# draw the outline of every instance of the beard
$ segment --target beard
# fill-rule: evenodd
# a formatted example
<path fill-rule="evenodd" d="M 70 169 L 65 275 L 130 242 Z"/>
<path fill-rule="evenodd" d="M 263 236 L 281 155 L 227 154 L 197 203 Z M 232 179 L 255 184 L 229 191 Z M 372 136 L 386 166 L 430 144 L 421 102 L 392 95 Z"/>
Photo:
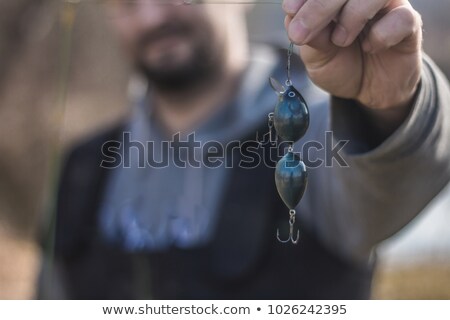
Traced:
<path fill-rule="evenodd" d="M 174 93 L 187 92 L 201 85 L 217 79 L 221 74 L 224 63 L 223 51 L 225 51 L 218 41 L 214 42 L 215 36 L 210 26 L 198 24 L 194 25 L 177 21 L 173 21 L 168 23 L 154 31 L 144 34 L 138 41 L 138 56 L 136 60 L 136 67 L 146 78 L 153 87 L 163 92 Z M 176 52 L 172 52 L 170 49 L 165 52 L 161 52 L 156 60 L 149 62 L 145 55 L 146 50 L 151 47 L 153 43 L 171 36 L 183 37 L 189 44 L 189 53 L 187 58 L 180 62 L 176 62 L 178 57 Z"/>

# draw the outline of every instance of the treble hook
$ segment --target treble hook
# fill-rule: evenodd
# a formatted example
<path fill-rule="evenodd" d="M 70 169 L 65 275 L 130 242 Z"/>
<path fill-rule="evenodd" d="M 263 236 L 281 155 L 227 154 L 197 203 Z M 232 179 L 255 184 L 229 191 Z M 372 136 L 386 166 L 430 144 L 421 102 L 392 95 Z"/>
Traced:
<path fill-rule="evenodd" d="M 256 132 L 256 142 L 257 142 L 259 146 L 261 146 L 266 143 L 267 143 L 267 135 L 268 137 L 268 142 L 273 145 L 277 145 L 278 138 L 276 134 L 274 132 L 274 128 L 273 117 L 274 113 L 272 112 L 268 114 L 268 132 L 264 134 L 262 140 L 260 140 L 259 133 L 259 131 Z"/>
<path fill-rule="evenodd" d="M 277 231 L 277 238 L 279 242 L 284 243 L 288 243 L 290 240 L 293 244 L 297 244 L 299 240 L 300 236 L 300 233 L 298 229 L 297 232 L 297 236 L 295 240 L 294 240 L 293 236 L 294 234 L 295 214 L 295 210 L 290 209 L 290 216 L 289 223 L 290 227 L 289 238 L 286 240 L 282 240 L 280 237 L 280 233 L 278 228 Z"/>
<path fill-rule="evenodd" d="M 272 145 L 276 145 L 278 140 L 277 134 L 273 132 L 274 130 L 274 113 L 272 112 L 268 114 L 268 119 L 269 137 L 269 141 Z"/>
<path fill-rule="evenodd" d="M 264 139 L 262 140 L 260 140 L 259 135 L 259 131 L 257 131 L 256 134 L 256 138 L 255 138 L 257 143 L 258 143 L 259 146 L 262 146 L 264 141 Z"/>

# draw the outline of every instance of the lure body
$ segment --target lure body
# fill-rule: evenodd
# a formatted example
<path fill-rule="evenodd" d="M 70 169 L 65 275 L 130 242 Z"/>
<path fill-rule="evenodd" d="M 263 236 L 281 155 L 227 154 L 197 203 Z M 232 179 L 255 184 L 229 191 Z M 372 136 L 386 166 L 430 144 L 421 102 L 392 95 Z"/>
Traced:
<path fill-rule="evenodd" d="M 304 136 L 309 126 L 310 118 L 309 111 L 305 101 L 299 92 L 291 85 L 284 92 L 279 94 L 279 99 L 274 112 L 274 124 L 277 134 L 286 141 L 291 142 L 297 141 Z"/>
<path fill-rule="evenodd" d="M 275 181 L 278 192 L 283 201 L 289 209 L 294 209 L 300 201 L 305 191 L 307 184 L 307 177 L 308 177 L 305 165 L 297 154 L 289 151 L 277 164 L 275 172 Z"/>

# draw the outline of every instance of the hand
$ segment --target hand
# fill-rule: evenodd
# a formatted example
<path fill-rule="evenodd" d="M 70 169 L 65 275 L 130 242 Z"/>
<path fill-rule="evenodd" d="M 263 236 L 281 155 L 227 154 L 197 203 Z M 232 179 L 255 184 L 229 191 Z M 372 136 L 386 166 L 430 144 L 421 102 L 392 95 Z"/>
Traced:
<path fill-rule="evenodd" d="M 421 65 L 422 22 L 420 16 L 406 0 L 284 0 L 283 8 L 286 13 L 285 26 L 291 41 L 300 46 L 300 54 L 312 81 L 332 95 L 343 98 L 354 99 L 364 106 L 381 111 L 409 106 L 414 96 L 420 79 Z"/>

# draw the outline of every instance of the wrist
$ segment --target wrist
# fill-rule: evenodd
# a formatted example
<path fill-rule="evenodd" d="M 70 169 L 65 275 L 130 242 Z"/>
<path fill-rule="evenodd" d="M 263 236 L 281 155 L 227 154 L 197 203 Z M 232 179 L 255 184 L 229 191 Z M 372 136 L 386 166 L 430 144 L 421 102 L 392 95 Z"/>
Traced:
<path fill-rule="evenodd" d="M 359 102 L 358 103 L 363 109 L 371 128 L 371 135 L 375 141 L 383 141 L 393 133 L 406 119 L 409 115 L 415 103 L 420 86 L 420 82 L 419 82 L 409 96 L 408 99 L 398 103 L 390 104 L 387 108 L 386 106 L 377 108 L 364 105 Z"/>

